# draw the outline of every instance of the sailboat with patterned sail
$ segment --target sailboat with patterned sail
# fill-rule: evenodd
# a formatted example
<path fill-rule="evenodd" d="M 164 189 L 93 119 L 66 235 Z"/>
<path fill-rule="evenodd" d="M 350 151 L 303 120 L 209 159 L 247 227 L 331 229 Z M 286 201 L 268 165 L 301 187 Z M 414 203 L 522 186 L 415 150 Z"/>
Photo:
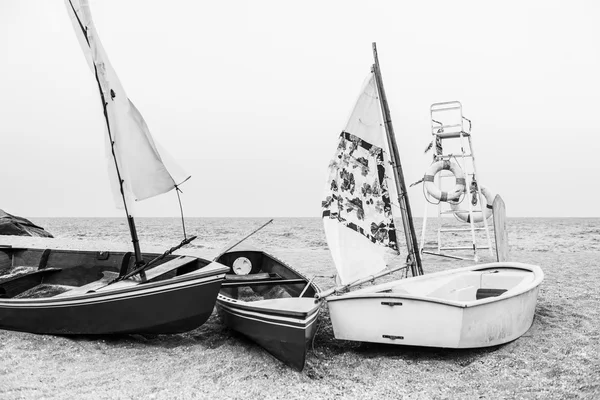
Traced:
<path fill-rule="evenodd" d="M 326 236 L 335 264 L 338 269 L 338 283 L 347 284 L 363 277 L 377 273 L 386 268 L 384 254 L 386 250 L 398 253 L 398 245 L 390 198 L 389 181 L 389 165 L 384 162 L 385 135 L 381 134 L 382 127 L 378 113 L 379 109 L 374 81 L 371 76 L 366 82 L 346 127 L 340 135 L 336 153 L 329 166 L 330 175 L 327 181 L 326 194 L 323 203 L 323 223 Z"/>
<path fill-rule="evenodd" d="M 107 57 L 94 26 L 87 0 L 65 0 L 66 6 L 85 56 L 94 75 L 104 113 L 109 165 L 109 176 L 118 205 L 125 210 L 133 246 L 133 252 L 63 250 L 0 246 L 0 266 L 6 267 L 0 277 L 0 328 L 4 329 L 46 334 L 176 333 L 193 329 L 204 323 L 212 312 L 217 295 L 228 268 L 218 263 L 194 257 L 172 255 L 174 251 L 192 241 L 196 237 L 184 237 L 181 243 L 160 254 L 141 253 L 134 219 L 133 202 L 162 194 L 172 190 L 189 178 L 155 142 L 141 114 L 129 99 Z"/>
<path fill-rule="evenodd" d="M 374 63 L 339 142 L 335 155 L 329 167 L 329 175 L 323 203 L 323 220 L 326 237 L 338 275 L 338 286 L 318 293 L 314 297 L 327 300 L 334 334 L 337 339 L 407 345 L 458 348 L 488 347 L 514 340 L 527 331 L 532 324 L 539 286 L 543 279 L 543 272 L 539 266 L 513 262 L 483 264 L 425 275 L 423 271 L 399 154 L 383 84 L 375 45 L 373 43 Z M 386 249 L 398 253 L 400 248 L 393 215 L 398 211 L 402 222 L 407 250 L 406 263 L 395 267 L 386 267 L 384 256 Z M 352 289 L 399 270 L 413 277 Z"/>
<path fill-rule="evenodd" d="M 337 282 L 344 288 L 352 287 L 379 276 L 386 275 L 401 269 L 409 269 L 414 276 L 422 274 L 421 260 L 418 254 L 410 205 L 406 196 L 397 194 L 406 192 L 400 161 L 395 161 L 394 154 L 397 150 L 394 142 L 386 133 L 386 129 L 391 129 L 391 118 L 384 118 L 374 65 L 372 72 L 367 77 L 347 123 L 339 138 L 337 150 L 329 166 L 329 173 L 325 190 L 325 198 L 322 203 L 324 231 L 337 272 Z M 394 269 L 387 268 L 385 254 L 400 255 L 394 216 L 402 218 L 406 242 L 409 250 L 406 263 Z M 325 291 L 320 295 L 326 297 L 331 291 Z"/>

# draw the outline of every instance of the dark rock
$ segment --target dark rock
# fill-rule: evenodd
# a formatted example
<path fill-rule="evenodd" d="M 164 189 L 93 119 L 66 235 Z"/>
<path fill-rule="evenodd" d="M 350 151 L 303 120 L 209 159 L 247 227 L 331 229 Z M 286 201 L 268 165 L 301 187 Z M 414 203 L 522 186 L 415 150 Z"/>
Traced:
<path fill-rule="evenodd" d="M 53 238 L 53 236 L 41 227 L 34 224 L 27 219 L 9 214 L 0 209 L 0 235 L 13 235 L 22 236 L 45 237 Z"/>

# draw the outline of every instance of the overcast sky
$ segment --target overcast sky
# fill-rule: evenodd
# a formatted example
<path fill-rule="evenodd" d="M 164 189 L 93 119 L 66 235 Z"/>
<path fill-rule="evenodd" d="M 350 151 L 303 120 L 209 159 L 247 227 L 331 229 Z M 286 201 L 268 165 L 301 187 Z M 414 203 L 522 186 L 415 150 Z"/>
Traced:
<path fill-rule="evenodd" d="M 193 177 L 182 187 L 186 216 L 319 216 L 324 182 L 338 137 L 372 63 L 371 42 L 377 42 L 382 71 L 407 183 L 421 179 L 431 159 L 422 152 L 430 140 L 429 104 L 456 99 L 462 102 L 465 116 L 473 121 L 473 139 L 480 182 L 505 199 L 509 217 L 599 217 L 600 188 L 600 3 L 593 1 L 384 1 L 194 1 L 90 0 L 92 14 L 106 51 L 128 95 L 145 118 L 154 136 Z M 123 213 L 114 207 L 107 179 L 103 142 L 104 124 L 96 83 L 84 59 L 62 0 L 0 0 L 0 209 L 26 217 L 119 216 Z M 138 204 L 139 216 L 174 216 L 179 213 L 174 192 Z M 420 185 L 408 191 L 415 216 L 423 216 L 424 199 Z"/>

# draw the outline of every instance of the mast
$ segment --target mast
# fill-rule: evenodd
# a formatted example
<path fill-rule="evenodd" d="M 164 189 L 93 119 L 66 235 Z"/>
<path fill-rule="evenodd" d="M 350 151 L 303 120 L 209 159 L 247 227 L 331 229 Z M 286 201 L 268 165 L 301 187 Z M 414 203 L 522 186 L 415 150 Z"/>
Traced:
<path fill-rule="evenodd" d="M 135 266 L 138 267 L 144 264 L 144 261 L 142 257 L 136 228 L 133 216 L 129 213 L 125 194 L 123 184 L 124 181 L 121 176 L 114 147 L 114 142 L 111 131 L 108 115 L 107 104 L 102 87 L 99 79 L 98 72 L 95 60 L 91 60 L 94 67 L 94 73 L 98 87 L 104 115 L 111 148 L 111 152 L 115 165 L 116 172 L 119 183 L 120 191 L 126 215 L 134 249 L 135 259 Z M 75 9 L 71 0 L 68 1 L 76 18 L 88 45 L 91 48 L 86 28 L 81 21 L 77 12 Z"/>
<path fill-rule="evenodd" d="M 401 164 L 387 100 L 385 93 L 377 54 L 376 44 L 374 41 L 372 45 L 374 58 L 373 71 L 383 114 L 384 124 L 390 150 L 395 183 L 398 194 L 398 199 L 401 212 L 403 225 L 408 251 L 408 260 L 411 270 L 413 276 L 423 275 L 422 264 L 417 243 L 415 231 L 412 218 L 412 214 L 410 206 Z"/>

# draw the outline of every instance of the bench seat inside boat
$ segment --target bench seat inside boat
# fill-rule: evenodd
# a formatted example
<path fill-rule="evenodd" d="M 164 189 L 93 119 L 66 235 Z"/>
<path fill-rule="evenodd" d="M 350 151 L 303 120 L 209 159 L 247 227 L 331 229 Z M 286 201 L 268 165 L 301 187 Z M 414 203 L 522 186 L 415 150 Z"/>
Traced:
<path fill-rule="evenodd" d="M 271 274 L 264 272 L 266 273 L 259 273 L 243 275 L 230 274 L 226 274 L 225 279 L 227 281 L 249 281 L 260 280 L 277 279 L 281 279 L 280 275 L 275 274 Z"/>
<path fill-rule="evenodd" d="M 180 256 L 176 258 L 168 261 L 155 267 L 150 268 L 145 272 L 146 276 L 146 282 L 152 282 L 165 275 L 193 261 L 198 260 L 194 257 L 186 256 Z"/>
<path fill-rule="evenodd" d="M 82 286 L 76 287 L 70 290 L 53 297 L 65 297 L 84 294 L 95 290 L 100 288 L 108 284 L 112 280 L 118 276 L 118 273 L 110 271 L 102 271 L 103 276 L 101 279 L 94 281 Z"/>
<path fill-rule="evenodd" d="M 303 313 L 307 312 L 311 310 L 316 306 L 314 298 L 306 297 L 298 298 L 300 297 L 291 297 L 287 298 L 284 298 L 261 300 L 250 303 L 254 307 L 258 307 L 268 309 L 274 309 L 283 311 L 298 312 Z"/>
<path fill-rule="evenodd" d="M 47 269 L 36 270 L 25 273 L 18 274 L 4 279 L 0 279 L 0 297 L 5 298 L 11 298 L 37 286 L 43 283 L 45 277 L 61 271 L 61 268 L 45 268 Z"/>
<path fill-rule="evenodd" d="M 222 285 L 224 287 L 232 287 L 251 286 L 268 285 L 291 284 L 305 284 L 308 282 L 303 278 L 284 278 L 276 273 L 256 273 L 254 274 L 241 275 L 227 274 L 226 273 L 225 280 Z"/>

